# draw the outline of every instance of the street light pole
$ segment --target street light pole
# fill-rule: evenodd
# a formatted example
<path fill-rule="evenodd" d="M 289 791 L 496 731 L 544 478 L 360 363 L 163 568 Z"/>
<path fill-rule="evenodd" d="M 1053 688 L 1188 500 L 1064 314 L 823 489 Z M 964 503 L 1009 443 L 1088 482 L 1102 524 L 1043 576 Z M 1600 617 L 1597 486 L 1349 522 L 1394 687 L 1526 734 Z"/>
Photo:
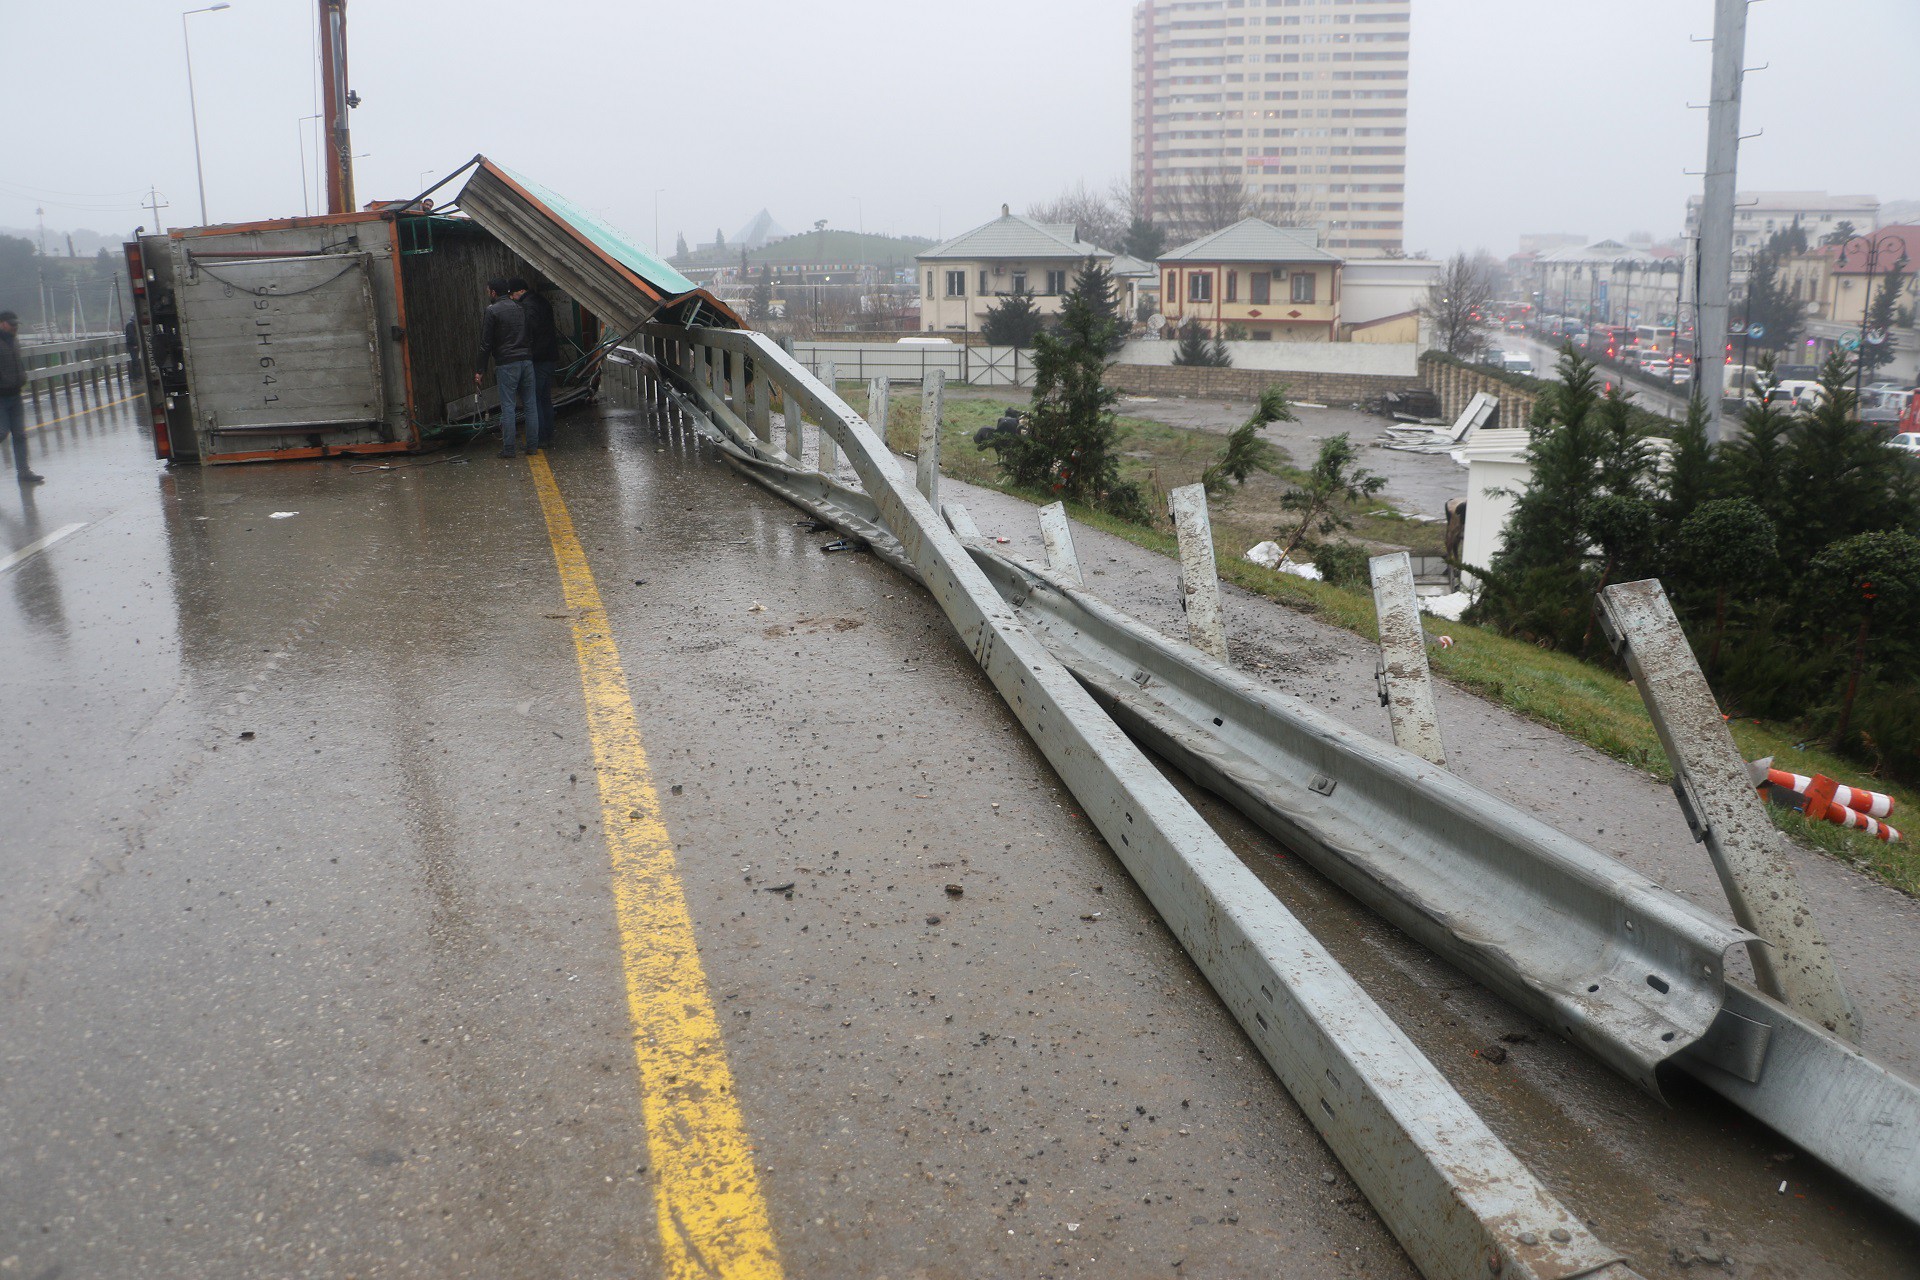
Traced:
<path fill-rule="evenodd" d="M 203 8 L 184 11 L 181 16 L 186 63 L 200 211 L 200 221 L 203 226 L 208 223 L 200 142 L 197 119 L 197 103 L 192 70 L 190 38 L 187 18 L 195 14 L 226 10 L 232 6 L 223 1 Z"/>

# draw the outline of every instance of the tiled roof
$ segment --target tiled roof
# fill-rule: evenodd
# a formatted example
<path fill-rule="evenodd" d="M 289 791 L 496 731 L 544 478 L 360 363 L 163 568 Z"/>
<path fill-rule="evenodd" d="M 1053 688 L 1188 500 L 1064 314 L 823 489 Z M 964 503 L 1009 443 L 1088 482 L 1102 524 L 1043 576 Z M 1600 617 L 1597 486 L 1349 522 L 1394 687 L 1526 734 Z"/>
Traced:
<path fill-rule="evenodd" d="M 1258 218 L 1249 218 L 1161 255 L 1160 262 L 1341 262 L 1340 257 L 1318 247 L 1316 234 L 1311 230 L 1281 228 Z"/>
<path fill-rule="evenodd" d="M 1064 224 L 1044 224 L 1022 216 L 1008 213 L 1001 217 L 952 239 L 918 256 L 919 261 L 946 260 L 1078 260 L 1092 257 L 1111 259 L 1113 255 L 1097 246 L 1074 239 L 1075 228 Z"/>

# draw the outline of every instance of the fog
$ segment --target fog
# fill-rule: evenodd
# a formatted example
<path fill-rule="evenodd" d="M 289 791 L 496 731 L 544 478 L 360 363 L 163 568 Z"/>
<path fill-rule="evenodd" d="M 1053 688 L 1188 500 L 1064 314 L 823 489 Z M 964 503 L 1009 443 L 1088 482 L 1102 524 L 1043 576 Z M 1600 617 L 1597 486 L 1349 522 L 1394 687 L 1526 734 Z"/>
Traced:
<path fill-rule="evenodd" d="M 360 199 L 410 196 L 478 151 L 525 172 L 651 243 L 657 203 L 663 247 L 732 232 L 763 206 L 790 230 L 824 219 L 838 227 L 947 236 L 1081 180 L 1102 186 L 1128 169 L 1130 0 L 983 0 L 941 5 L 886 0 L 723 0 L 675 5 L 627 0 L 354 0 L 349 10 Z M 1482 245 L 1504 255 L 1524 231 L 1675 234 L 1702 161 L 1708 76 L 1709 0 L 1414 0 L 1406 246 L 1436 254 Z M 195 5 L 136 0 L 4 1 L 11 114 L 0 177 L 0 226 L 32 227 L 39 206 L 51 231 L 90 227 L 116 236 L 154 219 L 141 202 L 157 187 L 165 226 L 199 221 L 180 12 Z M 1913 55 L 1920 47 L 1920 7 L 1911 0 L 1773 0 L 1751 10 L 1747 103 L 1740 186 L 1920 197 L 1920 136 L 1912 129 Z M 318 206 L 309 145 L 304 198 L 300 118 L 316 112 L 311 0 L 233 0 L 232 9 L 190 17 L 208 212 L 214 221 L 284 216 Z"/>

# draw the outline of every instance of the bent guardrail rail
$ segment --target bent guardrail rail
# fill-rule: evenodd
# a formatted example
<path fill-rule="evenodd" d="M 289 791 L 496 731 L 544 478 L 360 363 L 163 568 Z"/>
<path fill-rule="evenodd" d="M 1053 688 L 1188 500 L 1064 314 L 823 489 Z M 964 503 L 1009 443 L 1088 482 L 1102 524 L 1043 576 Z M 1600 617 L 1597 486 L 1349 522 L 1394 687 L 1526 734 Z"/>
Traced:
<path fill-rule="evenodd" d="M 1527 1170 L 1404 1034 L 1299 921 L 1278 902 L 1033 633 L 924 496 L 911 485 L 868 424 L 762 334 L 648 324 L 638 331 L 652 368 L 672 375 L 731 459 L 784 495 L 809 490 L 831 498 L 815 510 L 829 521 L 856 515 L 873 532 L 876 551 L 888 540 L 939 604 L 1012 710 L 1248 1035 L 1424 1274 L 1434 1280 L 1482 1280 L 1486 1276 L 1624 1279 L 1635 1274 Z M 788 404 L 796 399 L 846 455 L 866 492 L 859 495 L 816 474 L 772 441 L 766 384 L 776 384 Z"/>

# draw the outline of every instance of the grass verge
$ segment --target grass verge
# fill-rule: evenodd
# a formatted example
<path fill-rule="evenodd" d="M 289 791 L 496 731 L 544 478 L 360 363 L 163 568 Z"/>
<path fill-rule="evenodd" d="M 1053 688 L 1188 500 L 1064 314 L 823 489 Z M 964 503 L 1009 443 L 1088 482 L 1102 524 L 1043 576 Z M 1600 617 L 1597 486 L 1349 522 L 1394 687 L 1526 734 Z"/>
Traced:
<path fill-rule="evenodd" d="M 1431 665 L 1439 676 L 1666 782 L 1672 781 L 1671 768 L 1636 689 L 1625 677 L 1609 669 L 1473 626 L 1428 618 L 1428 633 L 1453 637 L 1453 647 L 1430 650 Z M 1228 519 L 1216 517 L 1216 557 L 1222 579 L 1373 641 L 1378 639 L 1372 596 L 1266 569 L 1241 558 L 1250 539 Z M 1900 827 L 1920 813 L 1920 791 L 1863 777 L 1857 767 L 1780 723 L 1738 720 L 1729 725 L 1744 757 L 1773 756 L 1778 767 L 1802 774 L 1821 773 L 1894 796 L 1893 825 Z M 1909 895 L 1920 897 L 1920 857 L 1911 840 L 1892 844 L 1769 805 L 1774 823 L 1796 841 L 1824 852 Z M 1120 419 L 1133 470 L 1126 479 L 1149 479 L 1165 487 L 1192 482 L 1220 448 L 1220 436 L 1134 418 Z M 942 473 L 1041 505 L 1053 496 L 1012 486 L 1001 479 L 992 457 L 973 447 L 972 434 L 1000 417 L 1005 400 L 950 396 L 942 420 Z M 1069 511 L 1076 521 L 1175 559 L 1177 543 L 1170 531 L 1125 522 L 1102 511 L 1075 505 Z M 889 444 L 904 453 L 918 450 L 919 398 L 906 394 L 890 403 Z M 843 392 L 843 397 L 864 414 L 865 394 Z"/>

